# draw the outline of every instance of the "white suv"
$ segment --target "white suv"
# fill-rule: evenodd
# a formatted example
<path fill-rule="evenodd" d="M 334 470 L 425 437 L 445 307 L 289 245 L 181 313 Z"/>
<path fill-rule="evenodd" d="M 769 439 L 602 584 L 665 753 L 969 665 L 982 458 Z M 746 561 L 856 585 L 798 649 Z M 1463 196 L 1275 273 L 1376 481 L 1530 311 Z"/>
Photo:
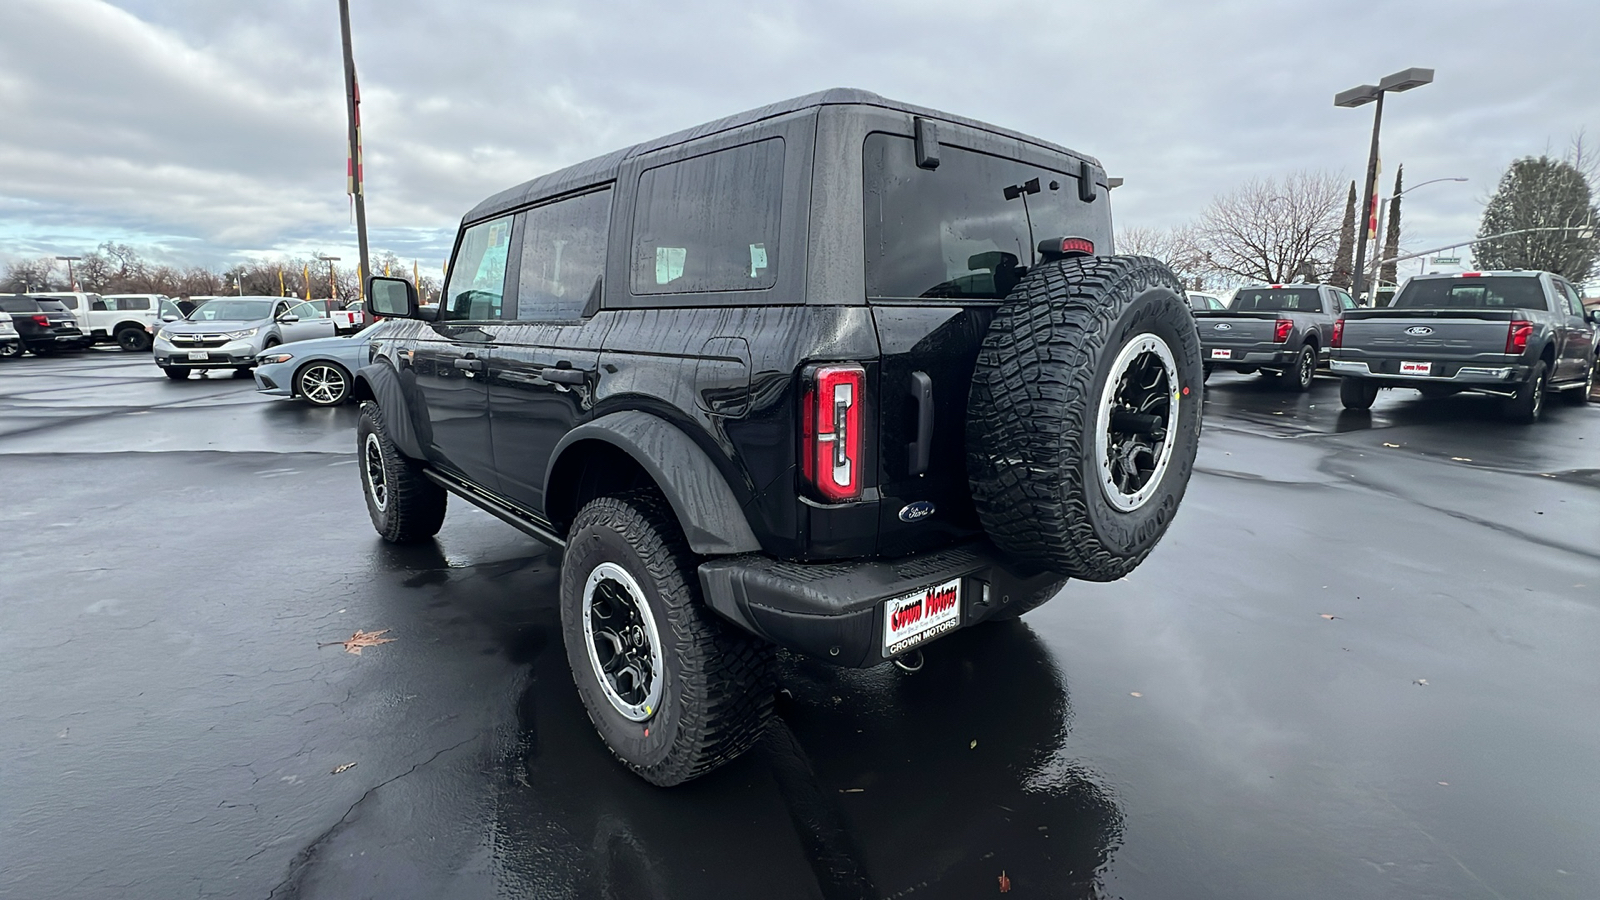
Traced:
<path fill-rule="evenodd" d="M 160 302 L 165 299 L 164 295 L 148 294 L 102 296 L 94 293 L 74 292 L 33 293 L 32 297 L 56 299 L 65 305 L 78 321 L 80 329 L 96 343 L 116 343 L 127 351 L 142 351 L 151 347 L 150 326 L 160 324 Z"/>

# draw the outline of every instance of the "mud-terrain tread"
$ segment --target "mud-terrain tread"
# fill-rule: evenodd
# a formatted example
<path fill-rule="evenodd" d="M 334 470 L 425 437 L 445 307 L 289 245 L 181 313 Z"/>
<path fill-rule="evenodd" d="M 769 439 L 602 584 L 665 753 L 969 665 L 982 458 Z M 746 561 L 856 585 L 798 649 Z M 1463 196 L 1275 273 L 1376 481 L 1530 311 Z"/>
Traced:
<path fill-rule="evenodd" d="M 362 479 L 362 489 L 375 529 L 386 541 L 399 544 L 414 543 L 432 538 L 441 528 L 447 509 L 447 492 L 423 474 L 421 464 L 405 456 L 387 434 L 381 409 L 375 402 L 367 401 L 361 404 L 361 416 L 357 431 L 358 473 Z M 390 497 L 387 512 L 380 514 L 368 493 L 365 472 L 365 437 L 368 430 L 377 435 L 384 462 Z"/>
<path fill-rule="evenodd" d="M 1138 567 L 1154 545 L 1127 557 L 1104 548 L 1094 532 L 1084 500 L 1085 489 L 1099 490 L 1097 483 L 1084 484 L 1079 461 L 1092 447 L 1098 403 L 1093 386 L 1109 332 L 1128 304 L 1145 289 L 1164 286 L 1183 299 L 1183 284 L 1163 263 L 1147 256 L 1090 257 L 1034 267 L 1000 307 L 979 351 L 968 412 L 967 439 L 972 496 L 984 529 L 1001 549 L 1080 580 L 1113 581 Z M 1195 381 L 1201 381 L 1198 336 L 1188 327 L 1174 347 L 1182 376 L 1185 358 L 1194 362 Z M 1004 460 L 1034 460 L 1033 469 L 1060 475 L 1069 485 L 1057 489 L 1021 465 L 1000 463 Z M 1193 462 L 1174 455 L 1167 477 L 1188 479 Z"/>
<path fill-rule="evenodd" d="M 667 611 L 666 623 L 676 643 L 680 687 L 678 727 L 672 747 L 661 762 L 648 766 L 637 766 L 607 746 L 621 763 L 651 783 L 666 787 L 692 780 L 740 756 L 758 742 L 772 709 L 774 647 L 718 619 L 700 599 L 697 562 L 665 498 L 655 489 L 643 489 L 591 500 L 576 516 L 570 533 L 576 535 L 589 526 L 607 527 L 629 544 L 648 570 L 632 575 L 651 582 Z M 592 697 L 580 690 L 588 716 L 602 735 L 595 713 L 615 714 L 602 695 Z M 575 585 L 569 598 L 568 571 L 563 567 L 562 604 L 582 603 Z M 588 577 L 573 571 L 570 578 Z"/>

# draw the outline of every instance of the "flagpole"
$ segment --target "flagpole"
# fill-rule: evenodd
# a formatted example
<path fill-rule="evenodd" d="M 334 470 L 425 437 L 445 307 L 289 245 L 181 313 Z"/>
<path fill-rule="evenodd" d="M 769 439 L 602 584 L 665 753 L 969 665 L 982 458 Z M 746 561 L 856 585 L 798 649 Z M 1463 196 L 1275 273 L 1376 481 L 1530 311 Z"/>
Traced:
<path fill-rule="evenodd" d="M 359 92 L 354 65 L 348 0 L 339 0 L 348 121 L 348 188 L 354 202 L 359 249 L 358 296 L 364 297 L 364 280 L 369 274 L 369 255 L 364 198 L 364 183 L 359 114 Z"/>

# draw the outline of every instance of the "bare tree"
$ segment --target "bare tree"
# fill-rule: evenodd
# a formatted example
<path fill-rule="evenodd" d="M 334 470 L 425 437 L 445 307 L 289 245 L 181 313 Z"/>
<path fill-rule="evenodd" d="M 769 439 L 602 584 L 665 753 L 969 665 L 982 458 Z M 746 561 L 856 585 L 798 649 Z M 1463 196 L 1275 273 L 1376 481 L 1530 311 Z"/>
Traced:
<path fill-rule="evenodd" d="M 1225 278 L 1285 282 L 1308 270 L 1313 273 L 1330 272 L 1337 253 L 1342 179 L 1325 172 L 1296 172 L 1279 181 L 1273 178 L 1253 179 L 1232 192 L 1214 198 L 1193 229 L 1195 245 L 1210 272 Z"/>
<path fill-rule="evenodd" d="M 1202 290 L 1206 288 L 1209 275 L 1204 256 L 1196 246 L 1192 230 L 1188 227 L 1157 228 L 1146 226 L 1134 226 L 1119 230 L 1115 240 L 1118 253 L 1153 257 L 1166 263 L 1190 290 Z"/>

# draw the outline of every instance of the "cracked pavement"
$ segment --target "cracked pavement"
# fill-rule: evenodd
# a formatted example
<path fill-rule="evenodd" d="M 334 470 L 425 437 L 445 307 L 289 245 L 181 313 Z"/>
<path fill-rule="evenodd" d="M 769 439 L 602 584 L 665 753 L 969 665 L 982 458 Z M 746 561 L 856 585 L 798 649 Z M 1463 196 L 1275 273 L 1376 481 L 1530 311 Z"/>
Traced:
<path fill-rule="evenodd" d="M 617 767 L 591 730 L 567 675 L 554 602 L 558 560 L 539 544 L 457 500 L 436 544 L 391 548 L 371 533 L 353 467 L 353 409 L 319 410 L 254 394 L 251 382 L 223 377 L 169 383 L 144 354 L 99 353 L 0 362 L 0 897 L 14 898 L 325 897 L 969 897 L 996 893 L 1003 872 L 1017 896 L 1562 898 L 1600 896 L 1600 553 L 1600 407 L 1553 407 L 1532 429 L 1501 423 L 1484 397 L 1425 402 L 1409 392 L 1386 392 L 1369 415 L 1343 412 L 1329 378 L 1304 396 L 1272 392 L 1254 377 L 1220 374 L 1210 382 L 1198 468 L 1174 528 L 1142 569 L 1113 585 L 1076 584 L 1016 626 L 974 629 L 930 645 L 923 672 L 843 671 L 787 658 L 777 720 L 758 749 L 711 776 L 674 791 L 655 790 Z M 382 628 L 393 641 L 354 656 L 326 643 Z"/>

